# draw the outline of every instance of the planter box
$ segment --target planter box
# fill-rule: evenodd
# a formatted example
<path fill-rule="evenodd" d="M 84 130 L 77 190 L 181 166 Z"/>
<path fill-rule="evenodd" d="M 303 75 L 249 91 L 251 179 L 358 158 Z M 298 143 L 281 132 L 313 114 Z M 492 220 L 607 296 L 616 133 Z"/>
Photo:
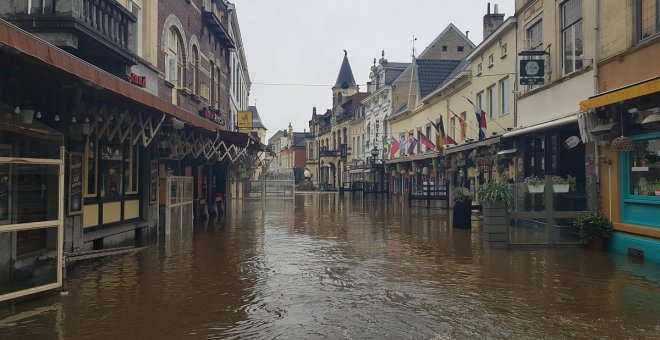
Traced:
<path fill-rule="evenodd" d="M 508 225 L 509 219 L 507 210 L 505 206 L 502 202 L 498 202 L 495 204 L 483 204 L 483 236 L 484 246 L 488 248 L 504 248 L 508 247 Z"/>
<path fill-rule="evenodd" d="M 539 185 L 529 185 L 527 186 L 528 190 L 528 192 L 534 194 L 539 193 L 543 193 L 545 185 L 543 184 Z"/>
<path fill-rule="evenodd" d="M 458 200 L 454 202 L 452 220 L 452 224 L 453 228 L 458 228 L 471 229 L 471 212 L 472 200 Z"/>
<path fill-rule="evenodd" d="M 552 184 L 554 193 L 567 193 L 569 190 L 570 185 L 568 184 Z"/>

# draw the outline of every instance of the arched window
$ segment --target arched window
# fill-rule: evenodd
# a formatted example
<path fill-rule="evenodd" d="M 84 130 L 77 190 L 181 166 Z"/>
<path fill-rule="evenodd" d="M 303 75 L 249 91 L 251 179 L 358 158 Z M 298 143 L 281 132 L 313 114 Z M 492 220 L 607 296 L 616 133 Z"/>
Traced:
<path fill-rule="evenodd" d="M 196 95 L 199 95 L 199 55 L 198 51 L 197 46 L 193 46 L 192 51 L 191 61 L 192 63 L 192 81 L 191 88 L 192 92 Z"/>
<path fill-rule="evenodd" d="M 215 85 L 215 67 L 213 62 L 210 62 L 210 90 L 209 105 L 213 106 L 215 99 L 215 91 L 216 89 L 214 83 Z"/>
<path fill-rule="evenodd" d="M 183 41 L 180 34 L 175 26 L 173 26 L 169 29 L 168 40 L 167 39 L 168 44 L 166 52 L 166 79 L 180 89 L 183 86 L 185 78 L 185 53 L 183 49 Z"/>

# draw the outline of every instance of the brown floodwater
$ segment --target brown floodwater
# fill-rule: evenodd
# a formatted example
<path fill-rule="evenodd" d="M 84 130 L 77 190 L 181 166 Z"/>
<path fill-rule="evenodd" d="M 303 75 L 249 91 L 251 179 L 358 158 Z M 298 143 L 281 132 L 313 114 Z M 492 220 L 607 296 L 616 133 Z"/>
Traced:
<path fill-rule="evenodd" d="M 614 254 L 586 251 L 580 248 L 496 250 L 483 249 L 478 222 L 469 230 L 451 229 L 446 210 L 402 206 L 386 199 L 332 194 L 297 195 L 294 200 L 247 201 L 230 203 L 228 220 L 206 226 L 176 226 L 141 252 L 79 263 L 69 269 L 67 283 L 69 295 L 51 294 L 14 305 L 10 315 L 0 317 L 0 339 L 207 339 L 211 338 L 352 339 L 376 338 L 381 339 L 574 339 L 579 338 L 660 339 L 660 265 L 636 262 Z"/>

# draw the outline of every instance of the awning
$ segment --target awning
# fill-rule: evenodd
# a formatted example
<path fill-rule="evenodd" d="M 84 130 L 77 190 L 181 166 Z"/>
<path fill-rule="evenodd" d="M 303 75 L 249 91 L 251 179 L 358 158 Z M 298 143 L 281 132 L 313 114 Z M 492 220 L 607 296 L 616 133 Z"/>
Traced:
<path fill-rule="evenodd" d="M 655 93 L 660 92 L 660 77 L 656 77 L 648 80 L 629 85 L 593 96 L 586 100 L 580 103 L 580 110 L 584 111 L 612 104 L 631 99 Z"/>
<path fill-rule="evenodd" d="M 499 143 L 501 137 L 497 136 L 499 137 L 494 137 L 478 141 L 463 144 L 453 147 L 444 150 L 444 154 L 447 155 L 463 151 L 470 150 L 474 149 L 478 147 L 491 145 L 494 144 Z"/>
<path fill-rule="evenodd" d="M 0 20 L 0 51 L 4 50 L 14 54 L 22 54 L 31 59 L 35 59 L 40 62 L 64 73 L 69 77 L 78 79 L 96 88 L 106 90 L 141 105 L 147 106 L 183 121 L 192 126 L 204 129 L 213 132 L 220 130 L 219 126 L 199 116 L 195 113 L 191 113 L 180 108 L 173 104 L 134 86 L 126 81 L 107 72 L 72 55 L 63 50 L 40 39 L 12 25 L 4 20 Z"/>
<path fill-rule="evenodd" d="M 505 133 L 503 136 L 505 138 L 509 138 L 521 135 L 556 127 L 573 123 L 577 123 L 578 119 L 577 115 L 572 115 L 567 117 L 566 117 L 526 127 L 523 127 L 513 131 Z"/>

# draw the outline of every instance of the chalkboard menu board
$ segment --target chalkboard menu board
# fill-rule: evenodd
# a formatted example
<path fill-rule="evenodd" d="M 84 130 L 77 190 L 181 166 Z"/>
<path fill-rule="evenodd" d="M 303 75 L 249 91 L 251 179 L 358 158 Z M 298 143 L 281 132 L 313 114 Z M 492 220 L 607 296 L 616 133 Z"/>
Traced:
<path fill-rule="evenodd" d="M 158 162 L 156 161 L 152 161 L 150 165 L 150 185 L 149 189 L 150 203 L 155 203 L 157 200 L 158 178 Z"/>
<path fill-rule="evenodd" d="M 84 158 L 83 153 L 72 152 L 69 158 L 68 175 L 69 191 L 67 208 L 68 206 L 68 215 L 75 215 L 82 214 L 83 204 L 83 162 Z"/>

